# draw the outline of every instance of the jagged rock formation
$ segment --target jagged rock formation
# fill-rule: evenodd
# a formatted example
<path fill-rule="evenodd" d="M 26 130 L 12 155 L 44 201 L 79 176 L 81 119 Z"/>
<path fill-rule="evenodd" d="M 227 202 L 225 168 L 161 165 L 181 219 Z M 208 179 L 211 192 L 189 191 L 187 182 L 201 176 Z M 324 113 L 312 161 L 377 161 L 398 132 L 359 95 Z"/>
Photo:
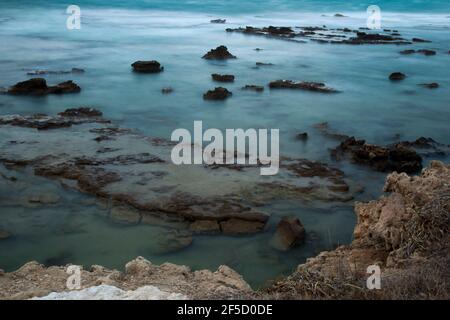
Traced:
<path fill-rule="evenodd" d="M 16 95 L 40 95 L 55 94 L 76 93 L 80 92 L 81 88 L 77 84 L 70 80 L 65 82 L 60 83 L 54 86 L 48 86 L 46 80 L 42 78 L 35 78 L 21 82 L 20 82 L 9 88 L 6 92 L 7 94 Z"/>

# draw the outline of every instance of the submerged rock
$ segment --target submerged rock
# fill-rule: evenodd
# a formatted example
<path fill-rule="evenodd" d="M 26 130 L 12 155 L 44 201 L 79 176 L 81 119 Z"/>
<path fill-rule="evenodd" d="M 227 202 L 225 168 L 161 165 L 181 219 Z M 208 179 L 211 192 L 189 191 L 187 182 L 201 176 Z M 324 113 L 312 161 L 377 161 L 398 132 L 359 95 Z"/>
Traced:
<path fill-rule="evenodd" d="M 232 95 L 232 92 L 229 91 L 225 88 L 221 87 L 217 87 L 213 90 L 210 90 L 206 92 L 203 96 L 203 99 L 208 100 L 224 100 Z"/>
<path fill-rule="evenodd" d="M 166 88 L 162 88 L 161 91 L 163 94 L 169 94 L 173 92 L 174 91 L 172 87 L 164 87 Z"/>
<path fill-rule="evenodd" d="M 68 74 L 72 73 L 77 74 L 84 73 L 85 71 L 84 69 L 78 68 L 73 68 L 69 71 L 59 71 L 41 70 L 36 70 L 27 72 L 27 75 L 49 75 Z"/>
<path fill-rule="evenodd" d="M 16 84 L 8 89 L 6 93 L 13 95 L 39 95 L 56 94 L 73 93 L 77 93 L 81 91 L 81 88 L 71 80 L 64 82 L 58 84 L 54 86 L 47 86 L 46 80 L 42 78 L 34 78 Z"/>
<path fill-rule="evenodd" d="M 422 39 L 420 38 L 414 38 L 413 37 L 412 42 L 421 43 L 428 43 L 432 41 Z"/>
<path fill-rule="evenodd" d="M 228 51 L 228 50 L 226 46 L 221 45 L 215 49 L 212 49 L 202 57 L 204 58 L 202 59 L 215 60 L 235 59 L 237 57 L 233 55 Z"/>
<path fill-rule="evenodd" d="M 305 239 L 305 231 L 304 227 L 298 218 L 294 217 L 284 217 L 278 224 L 274 235 L 271 240 L 271 244 L 276 250 L 286 251 L 297 245 L 299 245 L 303 243 Z"/>
<path fill-rule="evenodd" d="M 264 91 L 264 87 L 263 86 L 253 85 L 246 85 L 240 89 L 245 90 L 249 90 L 253 91 L 260 92 Z"/>
<path fill-rule="evenodd" d="M 400 72 L 395 72 L 390 74 L 389 79 L 392 81 L 397 81 L 404 80 L 406 77 L 406 75 Z"/>
<path fill-rule="evenodd" d="M 426 88 L 433 89 L 439 88 L 439 84 L 437 83 L 425 83 L 421 84 L 418 84 L 421 86 Z"/>
<path fill-rule="evenodd" d="M 302 132 L 304 133 L 300 133 L 296 135 L 297 140 L 299 140 L 306 141 L 308 138 L 308 133 L 306 132 Z"/>
<path fill-rule="evenodd" d="M 404 55 L 408 55 L 416 53 L 416 50 L 412 49 L 408 49 L 406 50 L 400 51 L 400 54 Z"/>
<path fill-rule="evenodd" d="M 210 20 L 210 23 L 222 24 L 226 23 L 226 19 L 212 19 L 214 20 Z"/>
<path fill-rule="evenodd" d="M 161 72 L 165 69 L 164 68 L 159 62 L 155 60 L 150 60 L 152 61 L 137 61 L 132 64 L 133 71 L 140 73 L 157 73 Z"/>
<path fill-rule="evenodd" d="M 272 89 L 297 89 L 309 91 L 314 91 L 324 93 L 337 93 L 338 91 L 332 88 L 326 87 L 325 83 L 311 82 L 304 82 L 306 81 L 299 82 L 295 82 L 291 80 L 277 80 L 269 83 L 269 87 Z"/>
<path fill-rule="evenodd" d="M 427 49 L 421 49 L 416 52 L 419 53 L 420 53 L 427 56 L 432 56 L 436 55 L 436 51 Z"/>
<path fill-rule="evenodd" d="M 211 74 L 212 78 L 214 81 L 223 82 L 234 82 L 235 77 L 234 75 L 230 75 L 226 74 L 225 75 L 217 74 Z"/>

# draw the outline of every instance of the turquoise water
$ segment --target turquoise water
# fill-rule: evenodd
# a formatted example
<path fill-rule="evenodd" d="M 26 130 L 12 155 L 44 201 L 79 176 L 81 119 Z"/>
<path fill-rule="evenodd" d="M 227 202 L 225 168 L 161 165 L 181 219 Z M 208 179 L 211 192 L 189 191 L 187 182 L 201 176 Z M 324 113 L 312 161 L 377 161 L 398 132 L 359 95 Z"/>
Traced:
<path fill-rule="evenodd" d="M 366 22 L 365 4 L 359 1 L 109 1 L 107 5 L 96 1 L 77 1 L 82 10 L 82 30 L 66 30 L 66 5 L 56 1 L 36 1 L 0 2 L 0 88 L 27 79 L 26 70 L 68 70 L 76 66 L 87 71 L 83 74 L 45 76 L 50 84 L 72 79 L 82 87 L 81 94 L 43 97 L 15 97 L 0 95 L 0 114 L 56 113 L 70 107 L 85 105 L 97 108 L 120 125 L 137 129 L 145 134 L 167 138 L 175 128 L 192 129 L 193 120 L 203 120 L 204 128 L 280 128 L 281 154 L 328 162 L 343 169 L 350 178 L 367 188 L 358 200 L 372 199 L 379 196 L 385 175 L 344 163 L 333 163 L 327 149 L 336 145 L 336 141 L 327 140 L 311 127 L 316 123 L 328 121 L 334 130 L 381 144 L 393 142 L 396 135 L 406 140 L 426 136 L 449 145 L 450 99 L 450 1 L 373 1 L 382 7 L 384 28 L 398 29 L 405 38 L 420 37 L 434 41 L 409 47 L 434 49 L 439 53 L 431 58 L 422 55 L 402 56 L 397 52 L 410 46 L 356 46 L 290 43 L 278 40 L 225 33 L 227 27 L 281 25 L 326 25 L 330 27 L 364 27 Z M 29 174 L 6 171 L 10 175 L 18 174 L 32 184 L 62 195 L 64 205 L 35 208 L 1 204 L 0 225 L 12 231 L 16 236 L 0 242 L 0 268 L 11 270 L 32 259 L 47 262 L 98 264 L 118 268 L 138 254 L 158 263 L 167 261 L 189 265 L 193 268 L 214 268 L 225 263 L 239 271 L 254 286 L 262 285 L 267 280 L 292 271 L 298 263 L 322 250 L 350 241 L 355 221 L 351 203 L 325 210 L 323 204 L 273 203 L 266 209 L 274 215 L 271 224 L 284 214 L 299 215 L 307 230 L 318 235 L 304 246 L 287 253 L 278 253 L 268 247 L 271 232 L 247 237 L 196 237 L 189 249 L 169 254 L 151 242 L 155 239 L 164 239 L 165 229 L 158 226 L 124 226 L 105 219 L 100 205 L 80 205 L 83 196 L 42 179 L 28 178 Z M 307 92 L 266 91 L 261 94 L 238 90 L 245 84 L 265 85 L 275 79 L 321 81 L 343 92 L 336 95 L 324 95 Z M 215 103 L 202 101 L 202 93 L 218 85 L 210 80 L 210 73 L 233 73 L 236 77 L 235 83 L 225 86 L 235 94 L 225 102 Z M 157 59 L 165 66 L 165 72 L 155 75 L 138 75 L 129 71 L 133 61 Z M 223 43 L 238 59 L 226 62 L 211 62 L 200 59 L 204 53 Z M 407 80 L 393 84 L 386 78 L 393 71 L 402 71 L 408 75 Z M 434 90 L 423 89 L 416 84 L 439 81 L 441 88 Z M 295 133 L 308 131 L 310 138 L 305 144 L 296 140 Z M 78 226 L 70 235 L 59 230 L 68 223 Z M 12 191 L 3 185 L 0 199 L 8 199 Z M 226 25 L 208 23 L 213 18 L 227 18 Z M 171 95 L 162 95 L 160 89 L 169 86 L 175 88 Z M 274 63 L 273 66 L 254 68 L 257 61 Z M 334 19 L 336 11 L 345 14 L 346 18 Z M 19 192 L 29 193 L 28 187 Z"/>

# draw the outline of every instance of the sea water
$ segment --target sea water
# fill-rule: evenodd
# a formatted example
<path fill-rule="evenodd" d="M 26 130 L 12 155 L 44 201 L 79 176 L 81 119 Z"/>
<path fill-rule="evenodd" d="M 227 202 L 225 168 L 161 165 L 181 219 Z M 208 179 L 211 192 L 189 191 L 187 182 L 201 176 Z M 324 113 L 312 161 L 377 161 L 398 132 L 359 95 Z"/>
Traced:
<path fill-rule="evenodd" d="M 57 113 L 70 107 L 89 106 L 102 110 L 105 117 L 122 126 L 133 128 L 144 134 L 169 139 L 172 131 L 178 128 L 192 129 L 194 120 L 202 120 L 204 128 L 280 128 L 280 151 L 282 155 L 326 162 L 343 170 L 349 178 L 366 188 L 357 200 L 373 199 L 381 195 L 385 174 L 330 159 L 328 149 L 339 143 L 324 137 L 312 126 L 326 120 L 334 130 L 379 144 L 393 143 L 395 139 L 410 140 L 425 136 L 450 145 L 450 54 L 450 1 L 372 1 L 382 9 L 382 28 L 399 29 L 404 38 L 420 37 L 433 41 L 412 46 L 380 45 L 332 45 L 313 43 L 305 44 L 225 32 L 225 28 L 247 26 L 318 26 L 359 28 L 366 26 L 368 4 L 358 1 L 161 1 L 85 1 L 62 3 L 58 1 L 0 1 L 0 88 L 31 78 L 25 72 L 35 70 L 69 70 L 73 67 L 86 69 L 84 74 L 46 75 L 47 83 L 54 84 L 70 79 L 82 86 L 81 94 L 38 97 L 0 96 L 0 114 Z M 205 268 L 214 269 L 224 263 L 237 270 L 255 287 L 263 285 L 270 279 L 292 272 L 297 264 L 325 249 L 350 242 L 355 221 L 352 202 L 330 208 L 319 203 L 275 202 L 264 208 L 275 217 L 269 223 L 269 232 L 244 237 L 200 236 L 185 251 L 167 252 L 158 242 L 164 240 L 166 229 L 160 226 L 123 226 L 104 217 L 101 205 L 81 205 L 87 196 L 63 189 L 53 182 L 32 176 L 30 172 L 15 172 L 2 168 L 2 172 L 27 180 L 30 186 L 19 192 L 27 194 L 34 188 L 59 193 L 63 200 L 60 205 L 29 208 L 1 205 L 0 226 L 11 231 L 15 237 L 0 241 L 0 269 L 12 270 L 31 260 L 52 264 L 77 263 L 85 265 L 97 264 L 118 268 L 139 254 L 156 263 L 170 262 L 188 265 L 194 269 Z M 275 252 L 268 244 L 277 219 L 284 215 L 297 215 L 313 237 L 304 245 L 286 253 Z M 264 85 L 279 78 L 322 82 L 342 92 L 335 95 L 283 90 L 258 93 L 239 90 L 246 84 Z M 211 73 L 234 74 L 235 83 L 225 85 L 234 95 L 224 102 L 203 101 L 202 94 L 220 84 L 211 81 Z M 130 64 L 135 61 L 157 59 L 166 68 L 161 74 L 145 75 L 132 73 Z M 201 60 L 202 54 L 220 45 L 225 45 L 238 59 L 222 62 Z M 80 30 L 67 30 L 68 4 L 78 4 L 82 11 Z M 409 47 L 433 49 L 439 54 L 431 57 L 420 55 L 402 56 L 398 52 Z M 391 83 L 386 77 L 397 70 L 409 75 L 402 83 Z M 441 88 L 434 90 L 424 89 L 417 84 L 438 82 Z M 310 138 L 305 142 L 296 141 L 295 134 L 307 131 Z M 7 199 L 11 190 L 2 186 L 0 199 Z M 210 19 L 227 18 L 227 24 L 210 24 Z M 161 88 L 171 86 L 175 91 L 163 96 Z M 273 63 L 256 69 L 255 62 Z M 335 13 L 345 14 L 344 18 L 334 18 Z"/>

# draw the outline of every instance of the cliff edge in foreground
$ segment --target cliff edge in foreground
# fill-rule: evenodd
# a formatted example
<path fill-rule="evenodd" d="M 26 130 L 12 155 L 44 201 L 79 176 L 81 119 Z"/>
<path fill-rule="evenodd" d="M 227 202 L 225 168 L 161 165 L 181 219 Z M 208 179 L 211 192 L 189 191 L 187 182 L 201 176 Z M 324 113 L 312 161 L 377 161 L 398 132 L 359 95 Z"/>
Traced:
<path fill-rule="evenodd" d="M 99 298 L 200 299 L 260 298 L 271 299 L 450 299 L 450 166 L 433 160 L 420 176 L 394 173 L 388 175 L 384 189 L 388 194 L 378 200 L 354 204 L 358 220 L 354 233 L 354 240 L 350 245 L 339 247 L 333 251 L 323 252 L 300 266 L 291 276 L 273 283 L 268 289 L 256 292 L 232 269 L 222 265 L 214 272 L 205 270 L 192 271 L 187 267 L 167 263 L 157 266 L 140 257 L 128 263 L 124 272 L 109 270 L 100 266 L 92 266 L 90 270 L 82 270 L 82 287 L 87 295 L 80 296 L 80 292 L 71 294 L 48 295 L 52 292 L 66 291 L 67 272 L 65 267 L 45 267 L 35 262 L 29 262 L 17 271 L 9 273 L 0 273 L 0 299 L 25 299 L 34 297 L 61 298 Z M 376 264 L 381 270 L 381 290 L 368 290 L 366 286 L 367 268 Z"/>

